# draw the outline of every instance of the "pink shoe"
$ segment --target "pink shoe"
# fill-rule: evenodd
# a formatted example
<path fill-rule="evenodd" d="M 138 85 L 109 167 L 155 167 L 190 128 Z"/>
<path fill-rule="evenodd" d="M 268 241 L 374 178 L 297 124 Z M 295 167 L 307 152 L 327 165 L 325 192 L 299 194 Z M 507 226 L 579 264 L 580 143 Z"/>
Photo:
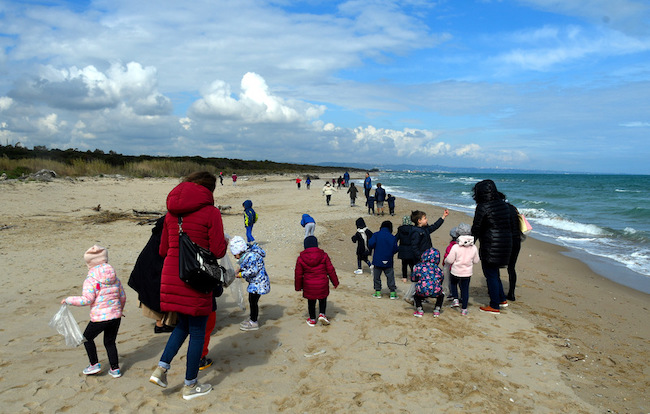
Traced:
<path fill-rule="evenodd" d="M 308 318 L 306 321 L 307 324 L 311 327 L 317 326 L 316 325 L 317 321 L 314 319 Z"/>
<path fill-rule="evenodd" d="M 414 311 L 413 316 L 418 317 L 422 317 L 424 313 L 422 308 L 418 308 Z"/>

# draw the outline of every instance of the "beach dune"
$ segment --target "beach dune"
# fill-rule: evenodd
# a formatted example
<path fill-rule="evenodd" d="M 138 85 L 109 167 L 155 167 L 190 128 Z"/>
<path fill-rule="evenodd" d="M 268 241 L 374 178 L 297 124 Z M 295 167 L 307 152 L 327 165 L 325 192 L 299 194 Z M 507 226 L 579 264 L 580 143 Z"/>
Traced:
<path fill-rule="evenodd" d="M 199 373 L 200 381 L 213 384 L 214 390 L 204 397 L 187 402 L 179 396 L 185 371 L 185 345 L 172 363 L 167 390 L 147 382 L 169 336 L 153 333 L 153 321 L 142 316 L 136 293 L 126 285 L 136 259 L 150 236 L 151 225 L 139 225 L 133 211 L 164 212 L 166 195 L 179 181 L 175 179 L 88 178 L 55 180 L 51 182 L 1 182 L 0 267 L 3 272 L 0 293 L 0 402 L 3 412 L 23 413 L 84 412 L 221 412 L 415 412 L 646 413 L 650 411 L 648 357 L 650 341 L 648 295 L 617 284 L 592 272 L 585 264 L 562 254 L 561 248 L 529 238 L 523 244 L 518 264 L 519 276 L 517 299 L 500 315 L 480 313 L 477 306 L 488 303 L 485 281 L 477 265 L 471 283 L 469 317 L 446 306 L 439 318 L 434 320 L 430 303 L 423 318 L 412 317 L 413 308 L 401 299 L 406 287 L 396 260 L 400 300 L 372 299 L 372 277 L 366 268 L 362 275 L 353 275 L 357 262 L 352 241 L 356 217 L 363 217 L 371 230 L 377 231 L 382 220 L 391 220 L 395 227 L 415 208 L 427 211 L 430 223 L 442 214 L 442 208 L 398 199 L 395 217 L 368 216 L 364 207 L 350 207 L 345 188 L 335 194 L 329 207 L 320 193 L 324 180 L 314 180 L 310 189 L 297 190 L 294 176 L 239 177 L 236 187 L 228 183 L 215 189 L 216 204 L 233 206 L 222 215 L 228 235 L 244 235 L 241 203 L 250 198 L 260 218 L 252 233 L 267 253 L 266 262 L 273 290 L 260 299 L 260 331 L 242 333 L 237 326 L 248 314 L 239 308 L 229 288 L 218 301 L 217 322 L 209 348 L 215 365 Z M 80 372 L 88 363 L 84 347 L 66 348 L 63 338 L 47 325 L 63 297 L 79 294 L 87 271 L 82 253 L 94 243 L 108 247 L 110 262 L 127 291 L 127 305 L 117 341 L 123 377 L 114 380 L 107 373 L 107 358 L 100 339 L 96 341 L 104 372 L 86 377 Z M 303 212 L 314 217 L 320 246 L 330 255 L 342 284 L 328 296 L 329 326 L 308 327 L 306 302 L 293 287 L 294 264 L 303 244 L 303 229 L 299 223 Z M 434 246 L 443 251 L 449 241 L 449 230 L 461 222 L 471 222 L 471 217 L 452 211 L 442 227 L 432 235 Z M 83 330 L 88 320 L 89 307 L 70 308 Z"/>

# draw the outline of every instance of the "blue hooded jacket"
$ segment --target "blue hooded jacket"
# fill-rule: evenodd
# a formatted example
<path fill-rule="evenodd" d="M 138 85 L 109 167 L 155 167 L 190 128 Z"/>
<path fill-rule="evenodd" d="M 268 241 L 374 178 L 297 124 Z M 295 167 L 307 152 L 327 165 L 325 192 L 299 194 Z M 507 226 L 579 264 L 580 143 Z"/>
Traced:
<path fill-rule="evenodd" d="M 392 234 L 392 229 L 382 224 L 380 231 L 373 234 L 368 243 L 370 248 L 374 249 L 372 263 L 375 267 L 384 268 L 389 268 L 393 267 L 393 258 L 399 249 L 397 242 L 397 238 Z"/>
<path fill-rule="evenodd" d="M 245 227 L 252 227 L 257 220 L 258 217 L 255 211 L 253 210 L 252 206 L 252 202 L 251 200 L 247 200 L 243 203 L 244 211 L 244 221 Z"/>
<path fill-rule="evenodd" d="M 306 227 L 304 226 L 308 223 L 315 223 L 315 220 L 308 214 L 304 214 L 303 213 L 302 218 L 300 223 L 302 227 Z"/>

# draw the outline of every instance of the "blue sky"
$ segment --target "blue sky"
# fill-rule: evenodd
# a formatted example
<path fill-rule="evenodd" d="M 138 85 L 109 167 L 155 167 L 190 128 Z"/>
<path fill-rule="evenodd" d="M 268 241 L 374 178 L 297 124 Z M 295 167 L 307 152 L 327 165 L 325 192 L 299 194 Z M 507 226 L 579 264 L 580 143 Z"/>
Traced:
<path fill-rule="evenodd" d="M 141 1 L 123 0 L 77 1 L 7 1 L 0 3 L 0 141 L 4 144 L 113 151 L 126 154 L 193 155 L 306 163 L 335 162 L 363 162 L 379 166 L 393 163 L 587 172 L 650 174 L 650 2 L 638 0 L 400 1 L 362 0 L 340 1 L 322 0 Z"/>

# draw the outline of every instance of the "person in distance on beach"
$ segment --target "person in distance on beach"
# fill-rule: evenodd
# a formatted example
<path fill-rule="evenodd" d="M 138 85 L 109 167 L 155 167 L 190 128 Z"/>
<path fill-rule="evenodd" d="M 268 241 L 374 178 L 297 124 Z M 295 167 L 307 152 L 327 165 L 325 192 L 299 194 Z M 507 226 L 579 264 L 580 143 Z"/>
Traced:
<path fill-rule="evenodd" d="M 302 215 L 301 223 L 300 221 L 301 226 L 305 228 L 305 238 L 309 236 L 313 236 L 314 235 L 315 227 L 316 224 L 314 218 L 310 216 L 310 215 L 306 213 Z"/>
<path fill-rule="evenodd" d="M 507 269 L 509 278 L 509 286 L 506 298 L 509 301 L 515 301 L 515 291 L 517 279 L 516 264 L 521 247 L 522 240 L 525 240 L 525 235 L 521 233 L 519 225 L 519 212 L 517 208 L 507 201 L 507 197 L 503 194 L 499 193 L 501 197 L 508 205 L 510 209 L 510 217 L 512 233 L 512 248 Z"/>
<path fill-rule="evenodd" d="M 480 243 L 479 253 L 483 272 L 487 282 L 488 293 L 490 298 L 489 305 L 479 307 L 480 311 L 496 314 L 500 314 L 500 307 L 508 306 L 499 273 L 499 268 L 508 266 L 512 250 L 512 225 L 510 209 L 499 193 L 495 183 L 489 179 L 478 182 L 473 189 L 473 199 L 477 202 L 472 228 L 472 234 Z"/>
<path fill-rule="evenodd" d="M 395 214 L 395 202 L 396 198 L 390 194 L 388 194 L 386 200 L 387 203 L 389 208 L 389 214 L 392 216 L 396 215 Z"/>
<path fill-rule="evenodd" d="M 252 208 L 253 204 L 251 200 L 246 200 L 242 205 L 244 209 L 244 221 L 246 232 L 247 242 L 251 243 L 255 241 L 255 240 L 252 234 L 252 230 L 254 225 L 258 220 L 258 216 L 254 209 Z"/>
<path fill-rule="evenodd" d="M 355 201 L 357 196 L 358 190 L 354 183 L 350 183 L 347 193 L 350 194 L 350 205 L 351 207 L 355 206 Z"/>
<path fill-rule="evenodd" d="M 364 191 L 366 199 L 370 196 L 370 192 L 372 188 L 372 181 L 370 176 L 368 172 L 366 172 L 366 176 L 364 180 Z"/>
<path fill-rule="evenodd" d="M 377 215 L 384 215 L 384 204 L 386 196 L 386 192 L 384 188 L 382 187 L 381 183 L 377 183 L 377 186 L 375 192 L 375 199 L 377 207 Z"/>
<path fill-rule="evenodd" d="M 336 190 L 333 185 L 332 185 L 328 182 L 327 181 L 325 185 L 323 188 L 322 193 L 326 198 L 326 202 L 329 207 L 330 203 L 332 195 Z"/>

